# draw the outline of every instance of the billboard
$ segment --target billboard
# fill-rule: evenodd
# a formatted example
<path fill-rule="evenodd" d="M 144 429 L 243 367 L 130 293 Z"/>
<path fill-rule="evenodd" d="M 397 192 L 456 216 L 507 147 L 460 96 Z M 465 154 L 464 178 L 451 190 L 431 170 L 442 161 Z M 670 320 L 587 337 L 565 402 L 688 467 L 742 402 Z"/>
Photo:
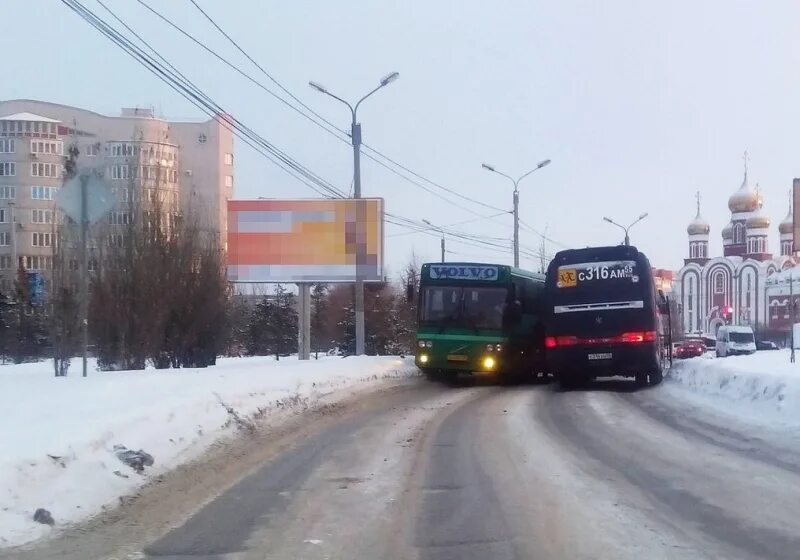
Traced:
<path fill-rule="evenodd" d="M 233 282 L 352 282 L 358 277 L 365 281 L 383 281 L 383 198 L 364 199 L 228 200 L 228 230 L 227 237 L 228 279 Z"/>

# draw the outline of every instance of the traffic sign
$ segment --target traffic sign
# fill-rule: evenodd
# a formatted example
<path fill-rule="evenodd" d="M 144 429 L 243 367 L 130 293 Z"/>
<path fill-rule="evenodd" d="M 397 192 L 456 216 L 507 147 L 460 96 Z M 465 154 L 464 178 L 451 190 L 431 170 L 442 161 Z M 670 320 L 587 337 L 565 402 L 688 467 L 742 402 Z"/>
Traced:
<path fill-rule="evenodd" d="M 116 200 L 113 192 L 104 180 L 92 169 L 86 169 L 81 171 L 64 185 L 59 191 L 56 197 L 56 203 L 66 214 L 76 222 L 81 223 L 85 220 L 90 224 L 98 222 L 114 207 Z M 82 200 L 83 194 L 81 189 L 85 188 L 85 206 L 86 217 L 83 216 Z"/>

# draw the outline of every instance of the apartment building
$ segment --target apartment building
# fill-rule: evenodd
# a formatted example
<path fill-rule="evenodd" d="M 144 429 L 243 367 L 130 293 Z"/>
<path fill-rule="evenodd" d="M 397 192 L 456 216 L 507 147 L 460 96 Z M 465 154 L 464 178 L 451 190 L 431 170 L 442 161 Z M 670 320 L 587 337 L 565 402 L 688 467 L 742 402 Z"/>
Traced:
<path fill-rule="evenodd" d="M 79 108 L 33 100 L 0 101 L 0 291 L 7 291 L 12 287 L 18 261 L 28 271 L 46 271 L 52 268 L 53 223 L 56 218 L 55 197 L 63 182 L 64 165 L 69 147 L 75 144 L 79 149 L 78 167 L 100 169 L 120 201 L 119 207 L 110 212 L 106 222 L 110 225 L 123 225 L 128 218 L 124 202 L 133 195 L 147 201 L 157 200 L 171 217 L 191 212 L 201 228 L 219 235 L 223 243 L 226 230 L 226 201 L 233 196 L 234 174 L 233 134 L 214 119 L 201 122 L 174 122 L 155 117 L 152 109 L 122 109 L 120 116 L 107 116 Z M 117 233 L 104 240 L 112 244 L 120 241 Z"/>

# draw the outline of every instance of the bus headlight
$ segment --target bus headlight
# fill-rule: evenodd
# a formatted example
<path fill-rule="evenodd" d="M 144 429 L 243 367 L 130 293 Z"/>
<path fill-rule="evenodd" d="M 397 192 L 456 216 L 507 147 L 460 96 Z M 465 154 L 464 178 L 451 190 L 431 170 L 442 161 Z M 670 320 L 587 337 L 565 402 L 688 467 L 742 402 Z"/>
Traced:
<path fill-rule="evenodd" d="M 426 364 L 428 361 L 428 356 L 425 354 L 421 354 L 419 357 L 419 362 L 422 364 Z"/>
<path fill-rule="evenodd" d="M 484 369 L 490 370 L 494 368 L 495 366 L 495 360 L 492 356 L 488 356 L 483 359 L 483 365 Z"/>
<path fill-rule="evenodd" d="M 425 347 L 425 341 L 421 340 L 419 340 L 418 343 L 418 347 L 423 348 Z"/>
<path fill-rule="evenodd" d="M 497 352 L 501 352 L 502 350 L 502 346 L 501 344 L 497 344 L 496 346 L 496 350 Z"/>
<path fill-rule="evenodd" d="M 490 352 L 494 351 L 494 345 L 490 344 L 489 343 L 486 347 L 486 351 Z"/>
<path fill-rule="evenodd" d="M 433 346 L 433 342 L 429 340 L 429 341 L 426 342 L 426 346 L 427 348 L 431 348 Z"/>

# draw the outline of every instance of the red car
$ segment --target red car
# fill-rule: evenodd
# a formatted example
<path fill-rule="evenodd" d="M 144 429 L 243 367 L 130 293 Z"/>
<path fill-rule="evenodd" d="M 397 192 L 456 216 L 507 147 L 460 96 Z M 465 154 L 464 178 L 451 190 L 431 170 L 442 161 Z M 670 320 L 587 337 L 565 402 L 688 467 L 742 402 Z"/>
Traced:
<path fill-rule="evenodd" d="M 689 340 L 679 344 L 675 350 L 675 358 L 682 359 L 701 356 L 706 352 L 706 348 L 703 342 L 694 340 Z"/>

